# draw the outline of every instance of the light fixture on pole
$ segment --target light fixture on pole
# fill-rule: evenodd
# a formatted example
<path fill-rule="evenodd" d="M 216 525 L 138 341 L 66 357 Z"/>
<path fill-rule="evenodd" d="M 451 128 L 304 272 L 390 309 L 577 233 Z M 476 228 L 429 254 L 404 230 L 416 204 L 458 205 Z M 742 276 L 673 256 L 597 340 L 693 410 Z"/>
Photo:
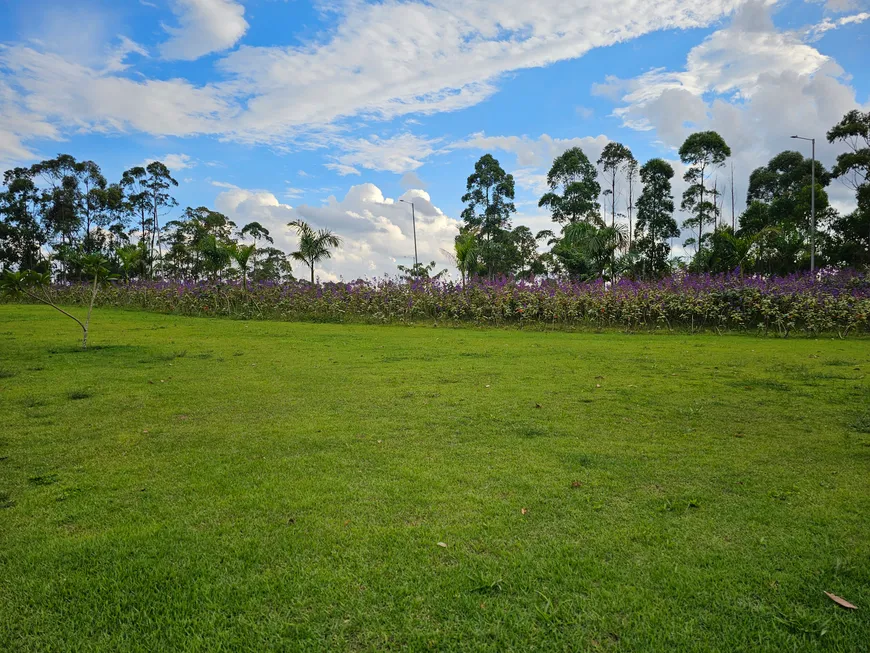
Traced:
<path fill-rule="evenodd" d="M 412 209 L 412 223 L 414 246 L 414 261 L 415 269 L 418 265 L 417 246 L 416 236 L 415 215 L 415 207 L 413 202 L 402 199 L 398 201 L 405 203 L 410 204 Z"/>
<path fill-rule="evenodd" d="M 815 240 L 816 232 L 815 209 L 815 138 L 810 138 L 794 135 L 790 138 L 802 140 L 811 141 L 812 147 L 811 196 L 811 272 L 814 273 L 815 269 Z"/>

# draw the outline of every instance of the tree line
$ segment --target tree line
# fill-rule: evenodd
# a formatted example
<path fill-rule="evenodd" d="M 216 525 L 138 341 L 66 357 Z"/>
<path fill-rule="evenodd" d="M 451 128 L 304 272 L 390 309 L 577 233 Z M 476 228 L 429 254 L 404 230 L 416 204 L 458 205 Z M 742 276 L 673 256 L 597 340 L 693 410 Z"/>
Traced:
<path fill-rule="evenodd" d="M 526 226 L 513 227 L 515 181 L 490 153 L 480 157 L 466 183 L 460 229 L 450 254 L 462 276 L 568 277 L 574 279 L 657 278 L 682 268 L 695 272 L 723 272 L 739 268 L 750 273 L 785 274 L 810 267 L 812 179 L 815 175 L 816 255 L 819 266 L 854 267 L 870 265 L 870 112 L 851 111 L 826 133 L 828 141 L 848 146 L 831 170 L 795 151 L 784 151 L 750 174 L 745 211 L 735 216 L 732 175 L 729 221 L 719 178 L 732 150 L 714 130 L 691 134 L 679 149 L 679 158 L 687 167 L 680 209 L 687 217 L 678 225 L 672 187 L 675 170 L 665 159 L 654 158 L 641 164 L 624 144 L 609 142 L 594 164 L 578 146 L 555 158 L 547 175 L 547 190 L 537 204 L 550 212 L 555 227 L 534 233 Z M 92 279 L 89 269 L 101 267 L 123 279 L 225 280 L 282 282 L 293 278 L 291 261 L 303 263 L 313 284 L 316 266 L 341 244 L 340 237 L 327 229 L 317 230 L 301 220 L 288 223 L 298 236 L 298 249 L 288 255 L 276 247 L 268 229 L 256 221 L 240 227 L 226 216 L 206 207 L 186 207 L 176 219 L 166 219 L 178 204 L 171 191 L 179 185 L 166 165 L 158 161 L 126 170 L 117 182 L 109 183 L 96 163 L 62 154 L 53 159 L 5 171 L 0 196 L 0 272 L 31 270 L 57 282 Z M 857 209 L 842 215 L 829 204 L 826 190 L 835 178 L 847 183 L 856 193 Z M 398 267 L 403 279 L 433 276 L 435 263 Z M 673 258 L 673 243 L 683 233 L 689 234 L 682 244 L 692 256 Z"/>
<path fill-rule="evenodd" d="M 268 229 L 256 221 L 239 227 L 225 215 L 206 207 L 187 207 L 176 219 L 165 219 L 178 204 L 171 191 L 178 183 L 164 163 L 156 161 L 124 171 L 119 182 L 109 183 L 96 163 L 64 154 L 28 167 L 18 167 L 4 172 L 0 204 L 0 272 L 32 271 L 58 282 L 90 279 L 95 265 L 124 280 L 166 278 L 189 281 L 234 279 L 243 282 L 285 281 L 293 278 L 291 260 L 299 261 L 309 268 L 312 284 L 316 265 L 340 244 L 340 238 L 328 230 L 316 230 L 302 220 L 289 223 L 299 237 L 298 249 L 288 255 L 276 247 Z"/>
<path fill-rule="evenodd" d="M 816 259 L 820 266 L 855 267 L 870 265 L 870 114 L 852 110 L 827 132 L 827 141 L 847 144 L 848 152 L 839 155 L 832 170 L 796 151 L 784 151 L 750 174 L 745 211 L 735 215 L 732 176 L 729 220 L 718 175 L 731 155 L 731 148 L 715 130 L 690 134 L 678 151 L 680 159 L 687 167 L 680 209 L 686 216 L 679 228 L 672 188 L 674 166 L 659 157 L 640 164 L 624 144 L 609 142 L 594 165 L 579 146 L 569 149 L 554 160 L 547 176 L 548 191 L 539 199 L 539 207 L 548 209 L 559 232 L 549 229 L 533 234 L 527 226 L 511 227 L 516 184 L 490 153 L 480 157 L 467 181 L 461 230 L 455 240 L 453 257 L 462 277 L 512 275 L 524 278 L 543 275 L 566 276 L 574 279 L 657 278 L 682 268 L 692 272 L 728 272 L 739 268 L 745 272 L 780 275 L 809 269 L 812 234 L 811 216 L 813 164 L 815 168 Z M 826 189 L 835 178 L 843 181 L 856 191 L 857 209 L 843 216 L 830 205 Z M 683 233 L 689 234 L 682 244 L 692 256 L 683 259 L 671 256 L 673 241 Z"/>

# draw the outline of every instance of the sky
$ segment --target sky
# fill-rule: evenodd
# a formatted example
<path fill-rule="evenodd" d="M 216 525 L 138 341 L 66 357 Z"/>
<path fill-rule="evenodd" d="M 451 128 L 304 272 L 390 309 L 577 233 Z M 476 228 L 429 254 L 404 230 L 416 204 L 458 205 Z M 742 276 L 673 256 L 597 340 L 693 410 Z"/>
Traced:
<path fill-rule="evenodd" d="M 365 2 L 352 0 L 2 0 L 0 10 L 0 170 L 65 153 L 97 162 L 110 182 L 130 167 L 155 159 L 168 164 L 178 182 L 176 214 L 186 206 L 209 206 L 241 225 L 256 220 L 271 230 L 278 247 L 292 252 L 296 241 L 286 223 L 299 218 L 341 234 L 345 243 L 317 273 L 323 281 L 395 274 L 397 265 L 414 263 L 409 201 L 415 203 L 419 258 L 446 268 L 459 222 L 466 179 L 480 155 L 491 152 L 517 181 L 515 225 L 526 224 L 535 231 L 553 227 L 548 214 L 537 206 L 551 161 L 569 147 L 580 146 L 594 163 L 609 140 L 626 144 L 640 162 L 659 156 L 674 163 L 677 204 L 684 185 L 677 150 L 689 132 L 714 129 L 723 135 L 734 156 L 714 181 L 729 199 L 724 210 L 730 220 L 731 162 L 738 215 L 744 205 L 748 174 L 783 149 L 809 150 L 809 143 L 788 139 L 793 134 L 817 138 L 816 155 L 829 167 L 842 148 L 826 143 L 825 132 L 850 109 L 870 110 L 870 0 L 573 0 L 449 0 Z M 852 191 L 835 181 L 830 190 L 832 203 L 843 211 L 853 207 Z"/>

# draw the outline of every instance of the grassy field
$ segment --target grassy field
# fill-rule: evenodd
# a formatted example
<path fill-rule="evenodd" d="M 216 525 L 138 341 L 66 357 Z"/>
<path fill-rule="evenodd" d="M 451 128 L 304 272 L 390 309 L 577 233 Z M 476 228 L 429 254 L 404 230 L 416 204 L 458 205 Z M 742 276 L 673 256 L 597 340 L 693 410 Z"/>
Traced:
<path fill-rule="evenodd" d="M 96 310 L 90 351 L 80 352 L 74 323 L 44 307 L 0 306 L 0 651 L 388 650 L 867 651 L 870 633 L 870 342 L 718 336 L 649 336 L 247 322 Z M 848 612 L 825 597 L 823 590 L 845 597 L 860 609 Z"/>

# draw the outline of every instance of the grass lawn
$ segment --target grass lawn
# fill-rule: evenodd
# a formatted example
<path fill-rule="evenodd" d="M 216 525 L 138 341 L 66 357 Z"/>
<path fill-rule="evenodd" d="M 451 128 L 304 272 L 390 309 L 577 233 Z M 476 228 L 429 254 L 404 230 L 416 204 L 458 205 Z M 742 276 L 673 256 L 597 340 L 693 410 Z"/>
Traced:
<path fill-rule="evenodd" d="M 96 310 L 90 351 L 79 352 L 77 325 L 46 307 L 0 306 L 0 651 L 383 650 L 867 651 L 870 641 L 870 344 L 867 340 L 761 339 L 743 336 L 651 336 L 249 322 Z M 826 589 L 859 606 L 845 611 L 822 594 Z"/>

